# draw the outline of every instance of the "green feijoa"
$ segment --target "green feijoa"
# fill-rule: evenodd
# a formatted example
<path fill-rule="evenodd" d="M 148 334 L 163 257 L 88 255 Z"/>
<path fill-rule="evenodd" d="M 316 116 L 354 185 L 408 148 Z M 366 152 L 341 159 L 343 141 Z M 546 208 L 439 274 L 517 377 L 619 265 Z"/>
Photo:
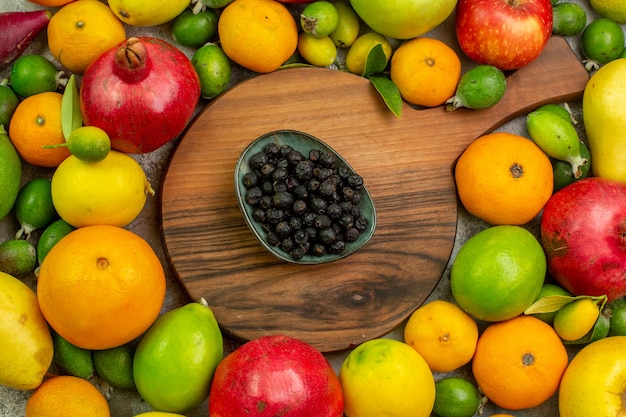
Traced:
<path fill-rule="evenodd" d="M 14 207 L 17 219 L 21 226 L 16 235 L 18 239 L 24 235 L 29 236 L 31 232 L 44 227 L 56 219 L 58 215 L 53 205 L 51 193 L 51 179 L 47 178 L 36 178 L 26 183 L 20 190 L 17 196 Z"/>
<path fill-rule="evenodd" d="M 617 58 L 624 49 L 625 38 L 623 30 L 621 26 L 615 22 L 607 18 L 598 18 L 585 27 L 582 33 L 581 40 L 581 49 L 584 56 L 588 59 L 584 64 L 588 70 L 596 70 L 600 65 L 605 64 Z"/>
<path fill-rule="evenodd" d="M 41 265 L 46 256 L 53 246 L 61 240 L 65 236 L 76 229 L 63 219 L 57 219 L 48 226 L 46 228 L 42 233 L 37 243 L 37 260 L 39 265 Z"/>
<path fill-rule="evenodd" d="M 93 362 L 96 374 L 114 388 L 123 389 L 132 389 L 135 387 L 133 375 L 133 362 L 134 350 L 128 343 L 120 346 L 103 350 L 96 350 L 92 352 Z"/>
<path fill-rule="evenodd" d="M 85 379 L 90 378 L 94 373 L 94 366 L 91 351 L 74 345 L 53 330 L 51 332 L 54 350 L 54 363 L 68 374 L 74 376 Z"/>
<path fill-rule="evenodd" d="M 558 115 L 559 116 L 570 122 L 572 121 L 572 116 L 569 110 L 565 107 L 558 104 L 554 104 L 553 103 L 549 104 L 543 105 L 536 109 L 536 110 L 540 110 L 551 111 Z"/>
<path fill-rule="evenodd" d="M 7 85 L 9 79 L 4 79 L 0 84 L 0 125 L 4 126 L 5 130 L 8 130 L 11 118 L 17 107 L 19 103 L 19 99 L 15 93 L 12 88 Z"/>
<path fill-rule="evenodd" d="M 208 99 L 212 99 L 226 90 L 231 78 L 231 62 L 224 52 L 221 47 L 214 43 L 207 43 L 198 49 L 194 54 L 191 61 L 199 77 L 201 85 L 202 97 Z"/>
<path fill-rule="evenodd" d="M 580 140 L 577 131 L 571 121 L 566 120 L 555 112 L 543 110 L 535 110 L 527 115 L 526 121 L 526 125 L 528 132 L 533 140 L 545 153 L 551 157 L 559 160 L 568 162 L 571 166 L 572 172 L 575 178 L 579 178 L 582 174 L 582 167 L 590 162 L 587 159 L 581 156 L 580 147 Z"/>
<path fill-rule="evenodd" d="M 334 3 L 334 5 L 338 13 L 338 22 L 336 28 L 329 36 L 338 48 L 349 48 L 354 42 L 357 39 L 360 32 L 360 21 L 358 16 L 354 10 L 346 0 L 342 0 Z"/>
<path fill-rule="evenodd" d="M 218 18 L 217 14 L 214 10 L 209 8 L 201 11 L 196 14 L 190 9 L 186 9 L 179 15 L 175 19 L 172 25 L 172 34 L 176 42 L 181 45 L 191 47 L 198 47 L 207 43 L 210 39 L 216 35 Z"/>
<path fill-rule="evenodd" d="M 199 8 L 201 9 L 207 7 L 214 9 L 219 9 L 224 7 L 231 3 L 234 0 L 200 0 L 196 2 L 196 6 L 194 6 L 195 11 Z"/>
<path fill-rule="evenodd" d="M 501 70 L 491 65 L 479 65 L 464 73 L 459 81 L 455 95 L 446 102 L 446 110 L 452 111 L 460 107 L 463 107 L 476 110 L 485 109 L 493 106 L 499 102 L 505 93 L 507 84 L 505 76 Z"/>
<path fill-rule="evenodd" d="M 585 9 L 579 4 L 571 2 L 562 2 L 553 6 L 553 22 L 552 33 L 561 36 L 573 36 L 578 34 L 585 28 L 587 20 L 587 15 Z"/>
<path fill-rule="evenodd" d="M 21 97 L 28 97 L 39 93 L 56 91 L 59 85 L 58 73 L 59 72 L 52 62 L 43 56 L 31 54 L 33 55 L 24 55 L 20 57 L 12 64 L 10 76 L 10 84 L 14 91 Z"/>
<path fill-rule="evenodd" d="M 608 303 L 606 307 L 610 310 L 610 327 L 609 334 L 612 336 L 626 336 L 626 300 L 622 299 L 617 299 Z"/>
<path fill-rule="evenodd" d="M 317 0 L 307 5 L 302 12 L 300 16 L 300 23 L 304 32 L 318 38 L 323 38 L 328 36 L 336 29 L 339 22 L 339 13 L 333 3 L 325 0 Z"/>
<path fill-rule="evenodd" d="M 573 175 L 571 164 L 567 162 L 551 158 L 553 169 L 554 193 L 555 192 L 576 181 L 587 177 L 589 174 L 591 166 L 591 156 L 587 145 L 582 141 L 580 141 L 579 146 L 581 156 L 589 161 L 581 167 L 581 175 L 577 178 Z"/>
<path fill-rule="evenodd" d="M 37 258 L 36 255 L 36 249 L 29 241 L 20 239 L 10 239 L 0 244 L 0 271 L 19 278 L 26 275 L 34 270 Z"/>
<path fill-rule="evenodd" d="M 4 219 L 14 206 L 16 200 L 20 189 L 22 174 L 22 166 L 21 159 L 17 151 L 13 145 L 4 127 L 0 125 L 0 189 L 2 193 L 2 198 L 0 198 L 0 220 Z"/>

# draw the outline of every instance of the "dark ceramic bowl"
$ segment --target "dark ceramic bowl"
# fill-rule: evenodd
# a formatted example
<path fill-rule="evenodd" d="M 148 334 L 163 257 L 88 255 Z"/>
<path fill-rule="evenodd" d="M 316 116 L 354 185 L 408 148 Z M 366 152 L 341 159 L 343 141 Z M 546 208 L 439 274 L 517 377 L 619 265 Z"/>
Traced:
<path fill-rule="evenodd" d="M 371 238 L 374 233 L 376 225 L 376 213 L 373 201 L 365 185 L 357 191 L 362 195 L 359 206 L 361 212 L 369 221 L 366 229 L 362 231 L 356 241 L 347 243 L 345 249 L 339 254 L 327 254 L 320 256 L 308 254 L 297 260 L 293 259 L 290 254 L 284 251 L 279 247 L 270 245 L 266 239 L 266 233 L 260 223 L 254 220 L 252 216 L 254 209 L 245 199 L 247 189 L 243 183 L 244 176 L 252 170 L 248 163 L 250 157 L 258 152 L 262 152 L 267 144 L 274 143 L 279 146 L 287 144 L 307 157 L 311 149 L 316 149 L 334 154 L 337 159 L 337 163 L 342 165 L 352 172 L 356 171 L 335 151 L 325 143 L 311 135 L 293 130 L 281 130 L 265 134 L 253 141 L 242 153 L 237 162 L 235 172 L 235 185 L 238 202 L 244 218 L 248 226 L 263 247 L 279 259 L 292 263 L 303 264 L 319 264 L 334 261 L 346 257 L 363 247 Z"/>

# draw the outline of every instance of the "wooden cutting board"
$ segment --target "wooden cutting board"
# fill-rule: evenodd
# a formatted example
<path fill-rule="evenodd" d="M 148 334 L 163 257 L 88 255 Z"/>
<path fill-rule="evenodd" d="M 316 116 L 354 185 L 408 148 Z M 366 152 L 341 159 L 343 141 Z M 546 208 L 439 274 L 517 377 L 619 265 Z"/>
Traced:
<path fill-rule="evenodd" d="M 553 38 L 538 60 L 510 75 L 505 96 L 494 108 L 478 111 L 461 109 L 448 113 L 443 107 L 423 110 L 404 105 L 401 119 L 392 114 L 367 79 L 343 72 L 317 68 L 285 69 L 243 81 L 206 106 L 183 135 L 168 167 L 161 191 L 162 235 L 173 273 L 193 299 L 206 298 L 224 331 L 244 341 L 277 332 L 304 340 L 324 352 L 342 350 L 387 333 L 403 322 L 433 291 L 444 271 L 453 248 L 457 222 L 457 199 L 453 177 L 453 163 L 467 145 L 477 137 L 542 104 L 580 99 L 589 76 L 563 38 Z M 291 128 L 314 135 L 338 151 L 363 177 L 376 205 L 378 222 L 374 236 L 364 248 L 342 260 L 322 265 L 296 265 L 280 261 L 262 248 L 244 222 L 235 196 L 234 171 L 238 156 L 251 141 L 269 131 Z"/>

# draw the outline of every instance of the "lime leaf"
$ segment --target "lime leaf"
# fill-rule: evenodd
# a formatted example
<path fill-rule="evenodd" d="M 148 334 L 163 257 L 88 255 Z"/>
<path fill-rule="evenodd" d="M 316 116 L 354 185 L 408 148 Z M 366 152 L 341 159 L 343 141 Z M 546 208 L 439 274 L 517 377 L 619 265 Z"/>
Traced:
<path fill-rule="evenodd" d="M 596 303 L 600 302 L 600 308 L 602 309 L 607 299 L 607 295 L 599 296 L 587 296 L 585 295 L 577 296 L 552 295 L 543 297 L 537 300 L 523 312 L 527 315 L 532 314 L 548 313 L 557 311 L 564 306 L 576 300 L 588 298 L 596 302 Z"/>
<path fill-rule="evenodd" d="M 65 88 L 62 99 L 61 117 L 62 131 L 64 137 L 66 141 L 73 130 L 82 126 L 82 116 L 80 108 L 80 100 L 78 90 L 76 86 L 75 77 L 73 73 L 69 79 Z"/>
<path fill-rule="evenodd" d="M 383 72 L 387 65 L 387 58 L 384 52 L 383 48 L 381 44 L 376 44 L 370 51 L 367 57 L 365 67 L 362 76 L 366 77 L 373 74 L 377 74 Z"/>
<path fill-rule="evenodd" d="M 402 100 L 399 89 L 397 87 L 390 79 L 384 77 L 370 76 L 368 78 L 382 97 L 387 106 L 397 117 L 401 117 L 402 107 Z"/>

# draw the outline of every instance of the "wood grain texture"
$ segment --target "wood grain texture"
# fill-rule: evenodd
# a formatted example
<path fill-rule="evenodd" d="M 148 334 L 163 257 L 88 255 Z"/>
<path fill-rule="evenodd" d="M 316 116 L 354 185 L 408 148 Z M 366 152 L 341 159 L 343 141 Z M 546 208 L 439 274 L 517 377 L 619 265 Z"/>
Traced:
<path fill-rule="evenodd" d="M 367 79 L 343 72 L 316 68 L 285 69 L 246 80 L 210 103 L 199 115 L 184 134 L 170 162 L 161 193 L 162 235 L 172 270 L 193 299 L 206 298 L 223 330 L 245 340 L 279 332 L 304 340 L 324 352 L 342 350 L 387 333 L 408 317 L 430 295 L 445 269 L 454 244 L 457 216 L 457 199 L 452 172 L 455 160 L 471 141 L 541 104 L 579 99 L 589 77 L 563 38 L 553 38 L 539 59 L 508 77 L 507 91 L 500 103 L 488 110 L 476 111 L 462 109 L 447 113 L 443 107 L 420 111 L 405 104 L 401 119 L 392 114 Z M 251 141 L 269 131 L 292 128 L 314 135 L 333 147 L 362 175 L 377 207 L 378 225 L 372 240 L 358 252 L 338 261 L 322 265 L 297 265 L 279 261 L 263 249 L 244 222 L 235 197 L 234 170 L 238 156 Z"/>

